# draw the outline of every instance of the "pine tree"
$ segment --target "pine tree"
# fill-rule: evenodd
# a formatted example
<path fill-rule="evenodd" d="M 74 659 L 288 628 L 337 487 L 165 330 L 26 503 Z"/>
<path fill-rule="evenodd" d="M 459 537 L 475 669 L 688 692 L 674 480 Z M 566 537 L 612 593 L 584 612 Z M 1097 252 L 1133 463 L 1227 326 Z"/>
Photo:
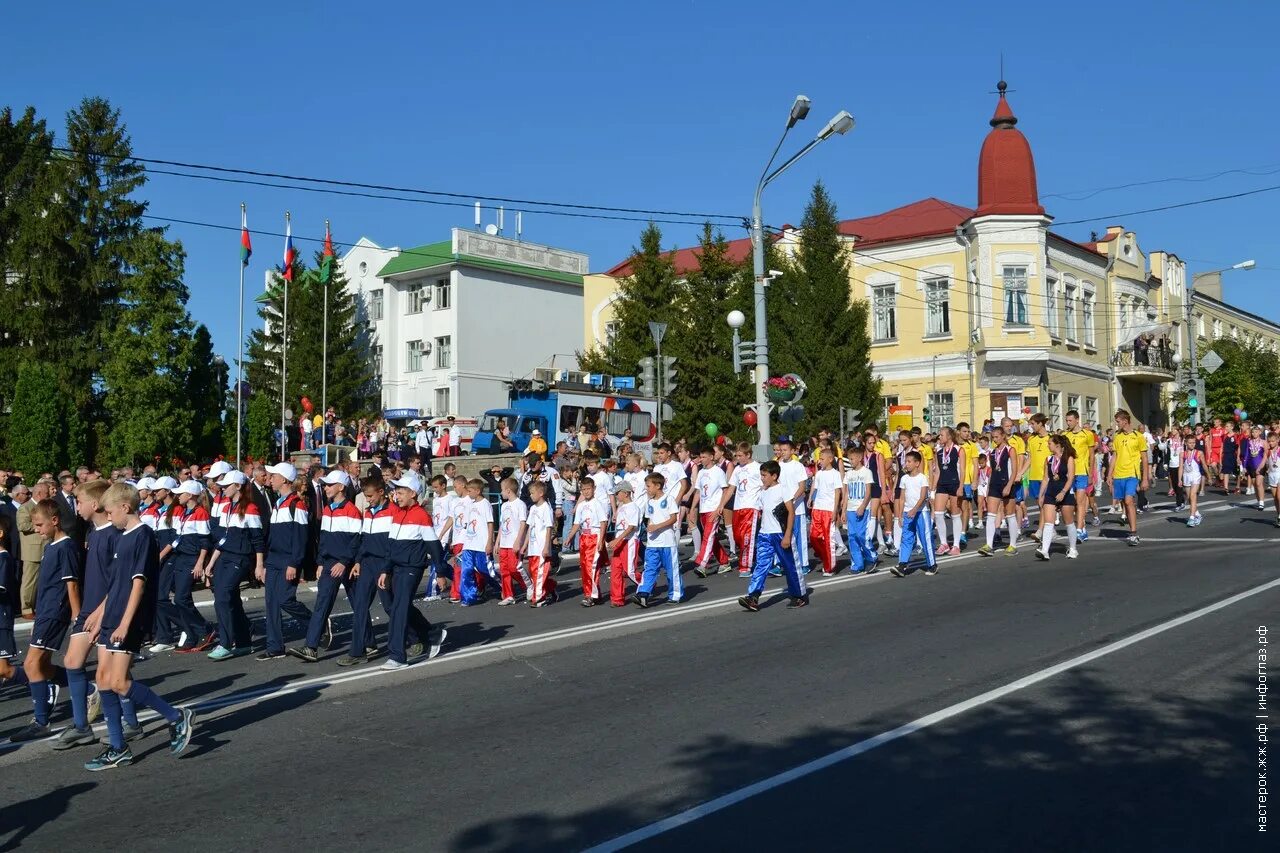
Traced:
<path fill-rule="evenodd" d="M 67 409 L 61 396 L 53 392 L 57 384 L 57 375 L 52 366 L 29 359 L 19 367 L 13 396 L 10 430 L 9 456 L 15 469 L 22 471 L 28 482 L 33 482 L 44 472 L 56 474 L 61 468 L 74 464 L 81 460 L 69 458 L 66 451 L 68 434 Z"/>
<path fill-rule="evenodd" d="M 872 373 L 867 303 L 851 298 L 849 260 L 839 234 L 836 208 L 821 182 L 816 182 L 806 209 L 794 259 L 783 264 L 785 275 L 772 286 L 770 298 L 770 366 L 773 376 L 796 372 L 808 386 L 802 402 L 805 417 L 787 432 L 806 434 L 838 426 L 840 406 L 860 409 L 866 418 L 877 410 L 881 383 Z"/>
<path fill-rule="evenodd" d="M 751 274 L 744 265 L 734 263 L 727 258 L 728 244 L 724 235 L 706 224 L 697 251 L 698 267 L 687 274 L 685 285 L 679 292 L 675 321 L 669 330 L 664 345 L 664 355 L 676 356 L 677 384 L 671 396 L 673 417 L 667 429 L 669 435 L 686 437 L 695 444 L 707 441 L 705 430 L 708 423 L 715 423 L 723 434 L 730 435 L 735 428 L 741 433 L 741 405 L 753 399 L 748 372 L 736 377 L 733 371 L 732 332 L 725 319 L 732 309 L 745 310 L 747 290 L 750 286 Z"/>
<path fill-rule="evenodd" d="M 211 335 L 205 325 L 200 324 L 195 329 L 192 341 L 192 357 L 185 383 L 185 396 L 189 418 L 189 428 L 192 439 L 191 458 L 198 460 L 207 460 L 224 455 L 226 450 L 223 438 L 223 418 L 228 392 L 228 365 L 219 361 L 214 354 Z M 234 439 L 234 416 L 231 435 Z M 234 415 L 234 400 L 230 411 Z M 230 450 L 234 454 L 234 440 Z"/>
<path fill-rule="evenodd" d="M 101 372 L 105 392 L 104 403 L 109 419 L 105 457 L 113 464 L 138 464 L 158 457 L 163 460 L 192 458 L 194 449 L 189 385 L 195 363 L 195 347 L 191 320 L 185 306 L 189 292 L 182 281 L 184 256 L 181 246 L 166 240 L 158 230 L 146 230 L 132 237 L 127 249 L 127 263 L 114 325 L 103 336 L 106 353 Z"/>
<path fill-rule="evenodd" d="M 624 376 L 636 375 L 640 358 L 655 356 L 655 348 L 648 325 L 651 321 L 664 322 L 670 327 L 679 320 L 677 305 L 681 291 L 671 254 L 661 249 L 661 230 L 652 222 L 641 233 L 640 247 L 632 249 L 632 274 L 619 282 L 617 299 L 614 303 L 615 332 L 605 345 L 577 355 L 582 370 Z"/>
<path fill-rule="evenodd" d="M 264 393 L 255 390 L 247 401 L 245 420 L 246 441 L 244 454 L 257 460 L 276 458 L 278 454 L 278 447 L 274 433 L 279 429 L 280 415 L 278 399 L 268 392 Z"/>

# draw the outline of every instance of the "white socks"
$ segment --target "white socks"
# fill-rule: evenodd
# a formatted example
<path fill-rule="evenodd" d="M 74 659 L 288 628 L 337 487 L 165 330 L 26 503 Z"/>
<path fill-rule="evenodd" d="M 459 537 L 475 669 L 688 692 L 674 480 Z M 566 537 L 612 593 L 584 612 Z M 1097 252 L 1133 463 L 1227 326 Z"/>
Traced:
<path fill-rule="evenodd" d="M 1069 523 L 1067 526 L 1067 532 L 1068 550 L 1071 551 L 1076 550 L 1077 544 L 1077 526 L 1073 523 Z"/>
<path fill-rule="evenodd" d="M 1016 514 L 1007 517 L 1006 522 L 1009 535 L 1009 547 L 1016 547 L 1019 528 L 1018 522 Z"/>
<path fill-rule="evenodd" d="M 996 515 L 993 513 L 987 513 L 986 518 L 985 530 L 986 536 L 986 546 L 990 548 L 994 547 L 994 543 L 996 524 Z"/>
<path fill-rule="evenodd" d="M 940 542 L 941 549 L 948 549 L 946 526 L 945 512 L 939 512 L 934 515 L 935 526 Z M 955 541 L 958 546 L 958 534 Z"/>
<path fill-rule="evenodd" d="M 952 515 L 953 546 L 959 547 L 963 531 L 963 522 L 960 514 Z"/>
<path fill-rule="evenodd" d="M 895 551 L 899 550 L 901 545 L 902 529 L 901 519 L 895 516 L 893 528 L 893 547 Z"/>
<path fill-rule="evenodd" d="M 1042 530 L 1042 544 L 1041 551 L 1047 556 L 1050 551 L 1051 544 L 1055 536 L 1056 528 L 1056 524 L 1044 524 Z"/>

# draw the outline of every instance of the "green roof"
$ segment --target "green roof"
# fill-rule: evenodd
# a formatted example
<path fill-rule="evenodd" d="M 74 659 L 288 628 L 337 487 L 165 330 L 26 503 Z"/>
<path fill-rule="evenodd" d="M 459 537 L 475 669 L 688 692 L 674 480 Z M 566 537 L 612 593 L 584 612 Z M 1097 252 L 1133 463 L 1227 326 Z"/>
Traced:
<path fill-rule="evenodd" d="M 440 266 L 458 264 L 579 285 L 583 284 L 583 276 L 519 264 L 509 263 L 471 255 L 453 253 L 451 241 L 443 241 L 404 250 L 385 264 L 376 275 L 382 278 Z"/>

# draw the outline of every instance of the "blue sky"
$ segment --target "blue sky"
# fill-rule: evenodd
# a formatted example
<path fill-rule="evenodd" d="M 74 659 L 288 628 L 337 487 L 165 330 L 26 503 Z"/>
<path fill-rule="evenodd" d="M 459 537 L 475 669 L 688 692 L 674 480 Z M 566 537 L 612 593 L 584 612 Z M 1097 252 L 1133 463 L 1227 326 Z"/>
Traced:
<path fill-rule="evenodd" d="M 139 156 L 462 193 L 652 209 L 733 214 L 748 213 L 752 188 L 796 93 L 810 95 L 814 112 L 799 129 L 811 133 L 842 107 L 858 117 L 855 132 L 822 145 L 766 193 L 766 221 L 798 222 L 812 180 L 824 179 L 845 218 L 871 214 L 931 195 L 973 206 L 978 152 L 993 108 L 1002 51 L 1011 102 L 1036 156 L 1042 202 L 1058 220 L 1098 219 L 1060 229 L 1078 240 L 1117 222 L 1137 231 L 1143 248 L 1175 250 L 1195 272 L 1254 257 L 1259 269 L 1227 276 L 1228 300 L 1280 321 L 1280 253 L 1275 236 L 1280 191 L 1138 217 L 1115 214 L 1280 184 L 1280 114 L 1273 107 L 1280 76 L 1272 39 L 1280 20 L 1275 4 L 1224 2 L 1210 16 L 1201 2 L 1166 2 L 1087 7 L 1033 4 L 988 14 L 948 3 L 878 4 L 675 3 L 430 4 L 393 2 L 359 5 L 324 1 L 181 9 L 188 4 L 138 2 L 119 15 L 104 3 L 16 4 L 6 10 L 5 104 L 37 107 L 55 127 L 83 95 L 104 95 L 122 110 Z M 285 209 L 292 210 L 296 237 L 320 237 L 327 217 L 341 243 L 366 235 L 383 245 L 411 246 L 446 238 L 450 227 L 471 225 L 472 210 L 153 176 L 145 191 L 153 215 L 238 226 L 240 201 L 248 202 L 251 227 L 280 232 Z M 174 224 L 169 232 L 186 246 L 192 313 L 211 328 L 220 352 L 235 354 L 237 236 L 196 226 Z M 604 270 L 630 253 L 642 224 L 525 213 L 525 239 L 588 252 L 593 270 Z M 282 250 L 278 238 L 256 237 L 249 296 Z M 688 245 L 696 227 L 663 226 L 669 245 Z M 1094 193 L 1089 190 L 1173 177 L 1196 178 Z M 1210 175 L 1241 168 L 1258 174 Z"/>

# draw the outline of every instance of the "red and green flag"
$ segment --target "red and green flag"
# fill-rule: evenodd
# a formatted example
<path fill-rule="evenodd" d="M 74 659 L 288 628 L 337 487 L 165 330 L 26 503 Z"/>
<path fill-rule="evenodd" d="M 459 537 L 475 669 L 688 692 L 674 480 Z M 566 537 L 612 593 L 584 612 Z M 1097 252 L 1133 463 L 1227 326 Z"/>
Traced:
<path fill-rule="evenodd" d="M 242 203 L 242 217 L 241 244 L 240 253 L 242 265 L 247 266 L 252 253 L 252 248 L 249 230 L 247 227 L 247 214 L 244 206 Z"/>
<path fill-rule="evenodd" d="M 331 281 L 332 273 L 332 266 L 335 256 L 331 237 L 329 221 L 326 219 L 326 227 L 324 245 L 320 271 L 322 284 L 327 284 Z"/>

